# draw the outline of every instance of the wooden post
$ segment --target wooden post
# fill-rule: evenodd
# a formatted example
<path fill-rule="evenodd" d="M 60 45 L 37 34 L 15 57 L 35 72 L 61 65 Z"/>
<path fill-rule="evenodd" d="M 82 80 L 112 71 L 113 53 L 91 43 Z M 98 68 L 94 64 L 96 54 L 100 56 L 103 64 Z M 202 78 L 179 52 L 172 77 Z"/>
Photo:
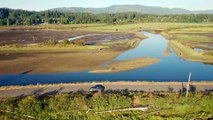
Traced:
<path fill-rule="evenodd" d="M 188 93 L 190 88 L 189 89 L 190 85 L 191 75 L 191 71 L 189 74 L 189 75 L 187 87 L 186 93 L 186 97 L 188 97 Z"/>

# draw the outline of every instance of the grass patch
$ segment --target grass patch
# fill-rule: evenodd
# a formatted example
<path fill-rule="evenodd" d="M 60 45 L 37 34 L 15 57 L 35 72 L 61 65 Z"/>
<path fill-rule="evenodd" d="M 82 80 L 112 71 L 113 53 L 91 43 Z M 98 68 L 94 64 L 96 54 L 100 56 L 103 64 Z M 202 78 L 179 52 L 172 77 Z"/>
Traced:
<path fill-rule="evenodd" d="M 213 63 L 213 57 L 202 53 L 199 53 L 194 50 L 189 46 L 183 44 L 177 41 L 173 40 L 169 42 L 170 46 L 173 48 L 177 55 L 187 60 L 192 61 L 196 61 L 209 63 Z"/>
<path fill-rule="evenodd" d="M 213 56 L 213 52 L 205 52 L 204 55 Z"/>
<path fill-rule="evenodd" d="M 213 32 L 213 26 L 211 25 L 207 26 L 198 26 L 183 28 L 177 29 L 173 29 L 168 32 L 169 33 L 208 33 Z"/>
<path fill-rule="evenodd" d="M 181 42 L 185 43 L 186 41 L 188 43 L 193 42 L 202 43 L 209 42 L 213 42 L 213 38 L 208 37 L 199 35 L 195 35 L 185 34 L 171 34 L 173 35 L 173 39 L 178 41 Z"/>
<path fill-rule="evenodd" d="M 52 39 L 42 42 L 44 43 L 30 45 L 24 44 L 18 44 L 6 45 L 0 46 L 0 52 L 3 53 L 8 53 L 6 52 L 15 53 L 20 53 L 37 52 L 57 52 L 76 51 L 93 50 L 97 50 L 106 49 L 110 47 L 105 45 L 100 45 L 86 46 L 84 41 L 82 40 L 78 40 L 71 42 L 65 39 L 60 43 L 53 38 L 50 38 Z"/>
<path fill-rule="evenodd" d="M 112 46 L 118 46 L 124 48 L 126 48 L 131 47 L 131 48 L 135 47 L 139 44 L 141 40 L 137 39 L 133 39 L 129 40 L 124 40 L 114 41 L 106 42 L 102 42 L 101 45 Z"/>
<path fill-rule="evenodd" d="M 110 48 L 107 46 L 65 46 L 67 47 L 59 46 L 26 46 L 28 47 L 23 47 L 19 48 L 15 47 L 1 47 L 0 50 L 1 53 L 23 53 L 38 52 L 61 52 L 76 51 L 94 50 L 98 50 Z"/>
<path fill-rule="evenodd" d="M 63 24 L 45 24 L 41 25 L 36 25 L 22 26 L 24 25 L 18 26 L 2 26 L 1 25 L 0 30 L 35 30 L 39 29 L 40 31 L 40 29 L 47 30 L 53 29 L 60 30 L 74 30 L 82 28 L 94 27 L 106 25 L 104 24 L 65 24 L 67 25 Z"/>
<path fill-rule="evenodd" d="M 172 29 L 188 28 L 191 27 L 208 27 L 213 25 L 209 23 L 210 24 L 198 23 L 200 24 L 194 23 L 138 23 L 134 24 L 130 24 L 116 25 L 107 25 L 97 26 L 93 26 L 86 28 L 79 28 L 83 30 L 100 31 L 110 31 L 117 32 L 121 31 L 123 32 L 127 31 L 144 30 L 155 30 L 168 31 Z"/>

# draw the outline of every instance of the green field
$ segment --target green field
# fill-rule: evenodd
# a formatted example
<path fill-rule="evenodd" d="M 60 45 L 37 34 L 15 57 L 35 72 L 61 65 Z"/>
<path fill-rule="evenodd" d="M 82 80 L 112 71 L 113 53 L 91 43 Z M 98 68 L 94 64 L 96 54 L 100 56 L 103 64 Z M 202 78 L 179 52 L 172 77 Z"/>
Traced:
<path fill-rule="evenodd" d="M 175 40 L 178 40 L 180 42 L 187 42 L 185 43 L 189 42 L 188 43 L 194 42 L 198 43 L 213 42 L 213 38 L 207 37 L 208 36 L 197 35 L 183 34 L 172 34 Z"/>
<path fill-rule="evenodd" d="M 85 93 L 79 91 L 78 93 L 66 94 L 61 94 L 50 96 L 32 96 L 17 98 L 8 98 L 0 101 L 0 119 L 8 120 L 13 119 L 37 119 L 41 120 L 48 119 L 71 119 L 80 120 L 85 119 L 92 120 L 107 119 L 105 120 L 135 119 L 160 120 L 166 119 L 171 120 L 194 119 L 213 119 L 213 97 L 212 93 L 205 92 L 203 93 L 198 92 L 190 93 L 190 95 L 187 99 L 183 94 L 179 93 L 159 92 L 128 92 L 126 91 L 114 93 Z M 131 111 L 120 111 L 104 112 L 104 111 L 121 109 L 128 108 L 141 107 L 143 106 L 148 106 L 148 110 L 144 112 L 139 110 Z"/>
<path fill-rule="evenodd" d="M 85 28 L 78 28 L 81 30 L 104 31 L 115 31 L 113 32 L 120 31 L 124 32 L 126 31 L 143 30 L 156 30 L 167 31 L 173 29 L 187 28 L 191 28 L 192 26 L 192 29 L 197 27 L 199 28 L 200 27 L 209 27 L 208 29 L 210 28 L 211 30 L 213 26 L 211 23 L 134 23 L 136 24 L 131 24 L 115 25 L 107 25 L 97 26 L 93 26 Z"/>

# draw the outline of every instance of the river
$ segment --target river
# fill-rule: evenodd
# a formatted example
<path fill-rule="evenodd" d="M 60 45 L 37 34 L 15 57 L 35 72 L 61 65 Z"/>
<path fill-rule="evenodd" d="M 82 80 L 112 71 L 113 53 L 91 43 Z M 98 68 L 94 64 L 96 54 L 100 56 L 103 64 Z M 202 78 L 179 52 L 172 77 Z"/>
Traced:
<path fill-rule="evenodd" d="M 162 36 L 158 34 L 154 34 L 146 32 L 141 33 L 144 34 L 149 38 L 144 39 L 137 47 L 131 50 L 125 52 L 119 55 L 115 60 L 125 60 L 134 58 L 147 57 L 151 57 L 158 58 L 162 61 L 153 65 L 147 67 L 129 71 L 124 72 L 114 73 L 102 74 L 88 73 L 88 71 L 77 72 L 73 72 L 48 74 L 30 74 L 8 75 L 0 75 L 0 86 L 15 85 L 20 85 L 41 84 L 65 83 L 81 82 L 104 81 L 156 81 L 160 82 L 177 81 L 187 81 L 189 72 L 192 72 L 192 81 L 213 81 L 213 65 L 205 64 L 204 63 L 187 61 L 181 58 L 176 55 L 172 48 L 170 48 L 171 54 L 167 56 L 163 55 L 166 50 L 168 46 L 168 40 Z"/>

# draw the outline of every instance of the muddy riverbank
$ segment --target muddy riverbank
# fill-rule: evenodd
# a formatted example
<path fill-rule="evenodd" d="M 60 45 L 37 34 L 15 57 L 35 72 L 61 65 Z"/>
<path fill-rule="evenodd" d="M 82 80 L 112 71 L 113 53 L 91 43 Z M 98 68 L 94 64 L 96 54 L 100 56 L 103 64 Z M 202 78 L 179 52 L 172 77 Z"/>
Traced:
<path fill-rule="evenodd" d="M 97 42 L 112 41 L 125 40 L 139 38 L 138 36 L 133 33 L 129 33 L 111 32 L 96 32 L 86 31 L 82 31 L 58 30 L 33 30 L 29 31 L 23 30 L 8 30 L 6 31 L 0 31 L 0 43 L 1 45 L 16 44 L 31 44 L 40 43 L 48 40 L 52 38 L 56 39 L 57 40 L 67 39 L 85 35 L 94 34 L 94 36 L 89 36 L 81 38 L 79 39 L 83 39 L 86 42 Z"/>

